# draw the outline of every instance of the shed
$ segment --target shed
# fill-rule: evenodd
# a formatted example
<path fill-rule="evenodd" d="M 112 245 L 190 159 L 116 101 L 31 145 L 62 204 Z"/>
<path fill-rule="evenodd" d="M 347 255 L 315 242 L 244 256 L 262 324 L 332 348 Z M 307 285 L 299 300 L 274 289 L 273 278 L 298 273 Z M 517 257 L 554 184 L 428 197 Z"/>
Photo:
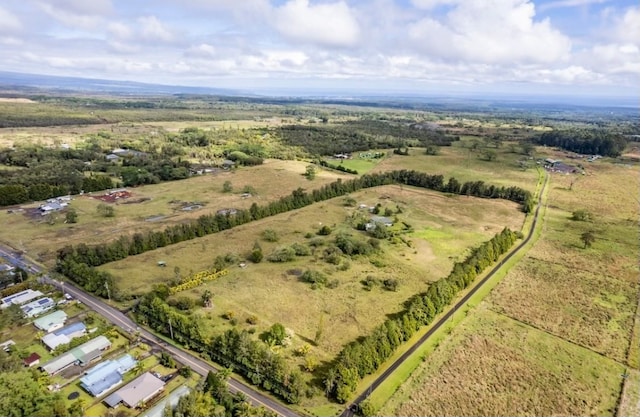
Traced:
<path fill-rule="evenodd" d="M 24 365 L 28 367 L 32 367 L 38 365 L 41 357 L 36 353 L 31 353 L 28 357 L 23 360 Z"/>
<path fill-rule="evenodd" d="M 44 297 L 30 303 L 22 306 L 21 309 L 25 317 L 29 318 L 37 316 L 53 308 L 56 304 L 54 300 L 48 297 Z"/>

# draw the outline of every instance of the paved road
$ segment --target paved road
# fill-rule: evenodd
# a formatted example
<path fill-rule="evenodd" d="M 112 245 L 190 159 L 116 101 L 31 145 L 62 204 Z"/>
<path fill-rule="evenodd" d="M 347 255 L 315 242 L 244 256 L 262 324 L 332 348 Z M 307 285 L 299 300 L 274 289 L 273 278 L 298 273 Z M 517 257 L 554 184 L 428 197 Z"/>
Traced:
<path fill-rule="evenodd" d="M 113 324 L 128 332 L 138 331 L 141 337 L 146 343 L 170 353 L 182 363 L 189 366 L 193 371 L 203 376 L 207 375 L 209 371 L 217 372 L 214 367 L 199 357 L 174 346 L 168 344 L 147 330 L 138 327 L 135 322 L 118 310 L 110 306 L 101 300 L 87 293 L 83 290 L 69 283 L 55 280 L 45 274 L 40 280 L 55 286 L 79 300 Z M 298 415 L 283 405 L 267 397 L 236 380 L 231 379 L 228 381 L 231 393 L 240 392 L 246 395 L 250 402 L 255 406 L 262 406 L 279 414 L 284 417 L 298 417 Z M 17 255 L 7 248 L 0 247 L 0 256 L 6 259 L 9 263 L 34 273 L 43 272 L 40 267 Z"/>
<path fill-rule="evenodd" d="M 535 230 L 538 220 L 539 212 L 542 205 L 542 197 L 547 186 L 549 177 L 547 174 L 545 180 L 540 192 L 531 228 L 528 234 L 524 240 L 500 262 L 492 268 L 490 272 L 460 300 L 443 316 L 430 328 L 428 332 L 424 335 L 388 368 L 368 387 L 355 399 L 341 415 L 341 417 L 353 417 L 359 408 L 360 403 L 363 401 L 377 388 L 412 354 L 441 327 L 442 327 L 451 316 L 466 304 L 471 297 L 502 267 L 502 264 L 507 261 L 524 247 L 531 239 Z"/>

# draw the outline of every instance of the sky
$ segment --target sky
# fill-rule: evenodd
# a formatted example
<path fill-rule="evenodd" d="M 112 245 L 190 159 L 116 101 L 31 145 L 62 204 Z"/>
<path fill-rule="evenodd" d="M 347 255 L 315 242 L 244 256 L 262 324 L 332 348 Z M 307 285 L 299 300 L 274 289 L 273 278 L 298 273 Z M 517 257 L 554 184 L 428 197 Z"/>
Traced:
<path fill-rule="evenodd" d="M 412 94 L 533 94 L 637 97 L 640 90 L 640 2 L 633 0 L 1 0 L 0 5 L 0 71 L 6 71 L 165 84 L 263 91 L 357 91 L 369 94 L 394 92 Z"/>

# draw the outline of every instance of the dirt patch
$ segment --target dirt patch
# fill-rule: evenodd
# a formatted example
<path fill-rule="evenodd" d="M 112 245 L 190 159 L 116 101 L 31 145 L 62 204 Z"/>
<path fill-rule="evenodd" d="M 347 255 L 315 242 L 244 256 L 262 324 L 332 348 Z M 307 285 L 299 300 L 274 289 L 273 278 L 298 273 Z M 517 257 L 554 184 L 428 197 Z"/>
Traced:
<path fill-rule="evenodd" d="M 117 201 L 130 198 L 133 195 L 129 191 L 121 190 L 122 191 L 107 192 L 106 194 L 98 196 L 91 196 L 95 199 L 101 200 L 101 201 L 109 203 L 116 203 Z"/>
<path fill-rule="evenodd" d="M 0 97 L 0 102 L 10 103 L 14 103 L 29 104 L 36 103 L 35 101 L 25 98 L 10 98 Z"/>

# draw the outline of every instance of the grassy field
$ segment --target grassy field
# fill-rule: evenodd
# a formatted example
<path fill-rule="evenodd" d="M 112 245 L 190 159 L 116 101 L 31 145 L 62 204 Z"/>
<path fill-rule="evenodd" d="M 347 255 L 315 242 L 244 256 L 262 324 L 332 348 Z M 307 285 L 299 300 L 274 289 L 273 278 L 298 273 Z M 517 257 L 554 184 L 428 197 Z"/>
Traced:
<path fill-rule="evenodd" d="M 419 371 L 414 374 L 379 414 L 400 416 L 457 415 L 612 415 L 616 406 L 624 367 L 613 360 L 594 354 L 590 351 L 492 311 L 483 303 L 438 347 L 437 353 L 428 357 Z"/>
<path fill-rule="evenodd" d="M 432 174 L 442 174 L 447 178 L 452 176 L 462 182 L 481 180 L 491 184 L 508 186 L 515 185 L 534 192 L 537 177 L 534 160 L 526 160 L 530 167 L 526 170 L 519 167 L 517 161 L 525 158 L 522 154 L 514 153 L 505 145 L 498 149 L 490 148 L 497 153 L 494 161 L 486 161 L 480 158 L 480 151 L 473 151 L 468 148 L 472 139 L 463 137 L 460 142 L 456 142 L 450 147 L 441 147 L 439 155 L 426 155 L 424 148 L 411 148 L 409 156 L 392 155 L 382 160 L 372 171 L 379 172 L 401 169 L 408 169 L 422 171 Z"/>
<path fill-rule="evenodd" d="M 450 270 L 456 257 L 470 247 L 486 240 L 506 226 L 519 230 L 524 216 L 514 203 L 463 197 L 447 197 L 441 194 L 397 186 L 384 186 L 351 195 L 359 202 L 371 205 L 379 201 L 385 206 L 404 208 L 397 220 L 409 222 L 414 230 L 408 237 L 413 245 L 384 243 L 382 253 L 374 256 L 374 264 L 366 257 L 352 259 L 348 270 L 342 271 L 313 255 L 285 264 L 268 263 L 250 264 L 245 268 L 232 267 L 229 275 L 207 285 L 214 295 L 214 311 L 206 311 L 207 323 L 213 328 L 223 328 L 228 324 L 219 316 L 227 310 L 233 310 L 241 324 L 249 315 L 257 315 L 266 326 L 278 321 L 291 328 L 304 340 L 313 339 L 321 316 L 332 325 L 332 333 L 319 345 L 325 353 L 324 358 L 329 358 L 339 350 L 345 342 L 365 333 L 384 319 L 384 315 L 399 310 L 401 302 L 426 288 L 426 284 L 447 274 Z M 245 257 L 255 241 L 259 241 L 266 256 L 278 247 L 309 241 L 304 236 L 309 232 L 314 233 L 323 224 L 329 225 L 337 231 L 343 230 L 364 237 L 364 233 L 356 231 L 344 221 L 358 208 L 343 207 L 343 197 L 270 218 L 217 234 L 139 255 L 100 267 L 115 275 L 121 290 L 131 293 L 144 293 L 155 283 L 171 281 L 175 276 L 175 266 L 183 274 L 210 268 L 215 257 L 230 252 Z M 340 281 L 338 289 L 313 290 L 287 270 L 315 268 Z M 360 282 L 369 274 L 381 279 L 396 278 L 401 282 L 397 293 L 377 288 L 366 292 Z M 260 236 L 264 229 L 278 230 L 279 242 L 264 242 Z M 187 294 L 195 298 L 204 290 L 204 285 Z M 167 262 L 168 268 L 155 267 L 158 259 Z M 298 308 L 300 299 L 305 299 L 305 309 Z"/>
<path fill-rule="evenodd" d="M 523 259 L 508 274 L 479 307 L 469 311 L 469 315 L 436 350 L 381 410 L 381 414 L 406 415 L 542 415 L 559 414 L 582 415 L 614 415 L 621 394 L 622 376 L 629 365 L 637 366 L 637 349 L 633 349 L 633 332 L 638 296 L 638 187 L 615 187 L 611 184 L 632 184 L 639 168 L 605 162 L 587 165 L 586 176 L 552 175 L 548 206 L 541 237 Z M 637 391 L 630 383 L 621 401 L 625 408 L 620 415 L 637 415 Z M 594 219 L 588 222 L 570 220 L 572 210 L 587 209 Z M 597 240 L 586 250 L 579 237 L 586 230 L 593 230 Z M 562 153 L 546 150 L 548 156 L 558 158 Z M 633 370 L 629 378 L 638 378 Z"/>
<path fill-rule="evenodd" d="M 97 212 L 97 206 L 103 202 L 88 195 L 75 197 L 69 206 L 76 209 L 79 219 L 77 224 L 64 224 L 64 214 L 58 214 L 56 224 L 50 226 L 44 217 L 38 215 L 30 217 L 23 214 L 4 210 L 0 212 L 0 221 L 3 225 L 2 241 L 28 253 L 49 266 L 54 262 L 55 250 L 65 245 L 82 243 L 93 244 L 114 239 L 121 235 L 153 230 L 228 208 L 249 208 L 253 202 L 263 204 L 289 194 L 298 187 L 313 189 L 345 177 L 337 172 L 320 171 L 312 182 L 303 176 L 307 164 L 299 161 L 267 160 L 263 165 L 195 177 L 185 180 L 138 187 L 130 189 L 133 195 L 128 201 L 145 200 L 139 203 L 129 204 L 114 204 L 116 216 L 112 218 L 100 217 Z M 197 202 L 205 204 L 202 209 L 191 211 L 180 211 L 180 202 Z M 251 198 L 241 198 L 242 190 L 246 187 L 252 187 L 256 193 Z M 224 193 L 222 189 L 225 181 L 230 181 L 234 192 Z M 26 208 L 36 208 L 38 203 L 22 206 Z M 100 196 L 105 193 L 93 193 Z"/>

